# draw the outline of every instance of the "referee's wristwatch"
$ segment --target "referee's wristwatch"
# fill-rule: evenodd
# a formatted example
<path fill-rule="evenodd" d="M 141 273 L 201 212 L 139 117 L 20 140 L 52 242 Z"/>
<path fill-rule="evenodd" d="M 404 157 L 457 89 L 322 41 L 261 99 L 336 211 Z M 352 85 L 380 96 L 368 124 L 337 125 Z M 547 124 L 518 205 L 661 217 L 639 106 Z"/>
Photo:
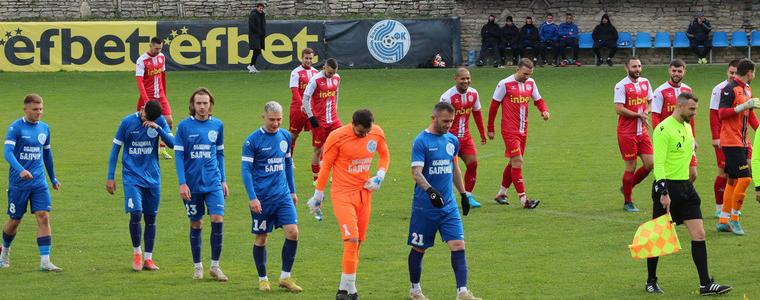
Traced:
<path fill-rule="evenodd" d="M 655 183 L 655 192 L 659 193 L 661 196 L 664 195 L 668 195 L 668 192 L 665 181 L 663 178 Z"/>

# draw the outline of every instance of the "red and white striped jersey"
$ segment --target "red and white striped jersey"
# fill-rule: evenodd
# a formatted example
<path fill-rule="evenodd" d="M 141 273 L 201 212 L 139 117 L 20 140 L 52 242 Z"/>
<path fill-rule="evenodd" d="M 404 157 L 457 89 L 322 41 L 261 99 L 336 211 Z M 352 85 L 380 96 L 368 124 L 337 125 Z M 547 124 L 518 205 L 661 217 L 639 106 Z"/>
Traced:
<path fill-rule="evenodd" d="M 729 80 L 724 80 L 713 88 L 712 91 L 710 101 L 710 109 L 713 110 L 719 110 L 719 106 L 720 102 L 721 92 L 729 82 Z"/>
<path fill-rule="evenodd" d="M 652 112 L 657 113 L 661 115 L 660 120 L 663 120 L 671 115 L 675 108 L 677 97 L 683 92 L 691 93 L 692 91 L 691 87 L 682 82 L 679 86 L 672 86 L 669 81 L 662 84 L 662 85 L 655 89 L 652 102 Z M 653 128 L 657 126 L 652 123 Z"/>
<path fill-rule="evenodd" d="M 155 56 L 150 56 L 147 51 L 136 60 L 136 77 L 142 77 L 142 83 L 145 89 L 147 96 L 151 99 L 159 99 L 166 98 L 166 93 L 164 85 L 164 78 L 166 69 L 165 64 L 165 57 L 162 52 Z"/>
<path fill-rule="evenodd" d="M 527 135 L 528 123 L 528 105 L 530 100 L 537 101 L 542 100 L 535 82 L 533 78 L 529 78 L 524 82 L 515 81 L 515 75 L 511 75 L 498 83 L 493 95 L 492 101 L 501 102 L 502 110 L 502 117 L 501 128 L 502 134 L 507 133 Z M 489 120 L 489 127 L 491 125 Z"/>
<path fill-rule="evenodd" d="M 720 139 L 720 132 L 722 124 L 721 120 L 718 114 L 721 95 L 721 92 L 730 81 L 731 80 L 724 80 L 713 88 L 712 91 L 710 101 L 710 109 L 711 113 L 710 124 L 712 136 L 713 139 Z"/>
<path fill-rule="evenodd" d="M 303 65 L 300 65 L 293 70 L 292 71 L 290 77 L 289 88 L 297 87 L 300 95 L 303 97 L 306 88 L 308 84 L 312 77 L 313 77 L 320 72 L 317 69 L 309 67 L 308 69 L 303 67 Z M 296 107 L 300 109 L 302 105 L 302 101 L 297 101 L 297 99 L 293 99 L 291 103 L 291 107 Z"/>
<path fill-rule="evenodd" d="M 625 108 L 637 113 L 644 113 L 653 97 L 653 92 L 649 81 L 645 78 L 641 77 L 635 82 L 631 81 L 630 77 L 627 76 L 615 85 L 614 96 L 614 103 L 619 104 L 624 104 Z M 649 135 L 646 129 L 646 124 L 639 118 L 629 118 L 621 115 L 619 117 L 617 130 L 619 134 Z"/>
<path fill-rule="evenodd" d="M 469 119 L 472 112 L 481 110 L 481 105 L 478 92 L 470 86 L 465 93 L 460 93 L 455 85 L 441 95 L 440 102 L 448 102 L 454 107 L 455 111 L 454 121 L 449 131 L 460 139 L 470 135 L 469 128 Z"/>
<path fill-rule="evenodd" d="M 329 124 L 339 120 L 337 110 L 339 94 L 340 76 L 336 74 L 329 78 L 325 76 L 324 72 L 319 72 L 308 83 L 304 92 L 303 99 L 303 108 L 308 117 L 316 116 L 320 124 Z"/>

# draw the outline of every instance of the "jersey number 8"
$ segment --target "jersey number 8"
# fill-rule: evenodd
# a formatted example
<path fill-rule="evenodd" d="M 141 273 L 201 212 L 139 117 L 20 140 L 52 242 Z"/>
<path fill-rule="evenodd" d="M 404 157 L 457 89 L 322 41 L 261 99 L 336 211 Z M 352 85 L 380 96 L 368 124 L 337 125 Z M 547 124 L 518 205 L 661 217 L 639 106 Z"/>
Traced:
<path fill-rule="evenodd" d="M 8 209 L 11 214 L 15 214 L 16 212 L 15 204 L 14 203 L 10 203 Z"/>

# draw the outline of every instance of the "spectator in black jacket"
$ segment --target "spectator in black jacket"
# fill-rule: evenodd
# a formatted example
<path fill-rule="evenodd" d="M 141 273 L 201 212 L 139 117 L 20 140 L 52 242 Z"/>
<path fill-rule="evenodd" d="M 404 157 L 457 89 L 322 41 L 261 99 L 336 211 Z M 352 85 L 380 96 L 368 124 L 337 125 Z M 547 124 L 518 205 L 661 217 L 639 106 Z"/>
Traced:
<path fill-rule="evenodd" d="M 707 64 L 707 59 L 706 57 L 710 50 L 711 46 L 711 40 L 710 33 L 712 29 L 709 21 L 705 17 L 703 12 L 697 12 L 695 17 L 687 29 L 687 36 L 690 41 L 690 46 L 692 50 L 698 58 L 698 64 Z"/>
<path fill-rule="evenodd" d="M 533 24 L 533 20 L 531 16 L 525 17 L 525 25 L 520 29 L 519 36 L 519 55 L 524 57 L 525 51 L 529 49 L 531 50 L 534 64 L 537 64 L 537 60 L 539 51 L 539 37 L 538 28 Z"/>
<path fill-rule="evenodd" d="M 264 48 L 264 43 L 266 35 L 266 23 L 263 3 L 258 3 L 255 9 L 251 11 L 248 22 L 249 36 L 249 47 L 253 52 L 251 61 L 248 67 L 249 73 L 256 73 L 260 72 L 256 69 L 255 64 Z"/>
<path fill-rule="evenodd" d="M 597 57 L 596 66 L 600 66 L 603 62 L 600 50 L 602 48 L 608 48 L 609 52 L 606 61 L 609 66 L 613 66 L 612 58 L 613 58 L 617 49 L 618 32 L 611 22 L 608 15 L 604 14 L 601 19 L 600 23 L 594 29 L 592 33 L 593 45 L 593 51 Z"/>
<path fill-rule="evenodd" d="M 501 64 L 504 65 L 507 51 L 512 50 L 512 64 L 516 66 L 517 62 L 519 49 L 518 43 L 519 39 L 519 29 L 514 25 L 512 16 L 507 16 L 505 24 L 500 30 L 500 35 L 501 39 L 500 48 Z"/>
<path fill-rule="evenodd" d="M 497 55 L 500 39 L 500 27 L 496 24 L 494 15 L 489 15 L 488 21 L 481 29 L 481 44 L 480 57 L 477 66 L 484 66 L 488 55 L 492 57 L 494 67 L 498 67 L 500 59 L 496 57 Z"/>

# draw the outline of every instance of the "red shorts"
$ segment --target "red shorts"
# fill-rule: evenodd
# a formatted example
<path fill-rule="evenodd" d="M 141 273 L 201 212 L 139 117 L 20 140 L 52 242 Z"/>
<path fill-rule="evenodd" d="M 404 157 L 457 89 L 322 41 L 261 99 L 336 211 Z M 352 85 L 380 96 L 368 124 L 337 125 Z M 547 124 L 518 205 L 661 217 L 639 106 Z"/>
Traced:
<path fill-rule="evenodd" d="M 308 117 L 299 107 L 295 107 L 291 106 L 290 110 L 289 121 L 290 127 L 289 131 L 297 134 L 303 131 L 310 131 L 311 127 L 309 120 L 308 122 Z"/>
<path fill-rule="evenodd" d="M 459 155 L 476 155 L 477 151 L 473 140 L 471 135 L 466 135 L 462 138 L 458 139 L 458 140 L 460 144 Z"/>
<path fill-rule="evenodd" d="M 140 100 L 142 99 L 138 99 L 137 106 L 137 111 L 140 111 L 147 102 L 148 101 L 152 100 L 158 101 L 161 106 L 163 116 L 171 116 L 171 108 L 167 98 L 152 98 L 145 101 Z"/>
<path fill-rule="evenodd" d="M 347 240 L 351 238 L 357 238 L 361 241 L 366 240 L 366 233 L 370 218 L 371 208 L 371 192 L 365 189 L 347 193 L 331 193 L 333 209 L 341 234 L 343 240 Z"/>
<path fill-rule="evenodd" d="M 640 155 L 653 155 L 653 148 L 651 140 L 648 134 L 637 135 L 633 134 L 618 134 L 618 142 L 623 161 L 637 160 L 635 159 Z"/>
<path fill-rule="evenodd" d="M 714 147 L 716 158 L 716 160 L 718 168 L 723 169 L 725 168 L 726 161 L 725 156 L 721 148 L 719 147 Z"/>
<path fill-rule="evenodd" d="M 524 155 L 525 151 L 527 136 L 523 135 L 506 134 L 502 133 L 503 140 L 505 145 L 505 157 L 510 157 L 508 158 Z"/>
<path fill-rule="evenodd" d="M 312 143 L 313 147 L 317 148 L 321 148 L 324 144 L 327 138 L 331 132 L 343 126 L 339 120 L 329 124 L 319 124 L 322 125 L 316 128 L 312 128 Z"/>

